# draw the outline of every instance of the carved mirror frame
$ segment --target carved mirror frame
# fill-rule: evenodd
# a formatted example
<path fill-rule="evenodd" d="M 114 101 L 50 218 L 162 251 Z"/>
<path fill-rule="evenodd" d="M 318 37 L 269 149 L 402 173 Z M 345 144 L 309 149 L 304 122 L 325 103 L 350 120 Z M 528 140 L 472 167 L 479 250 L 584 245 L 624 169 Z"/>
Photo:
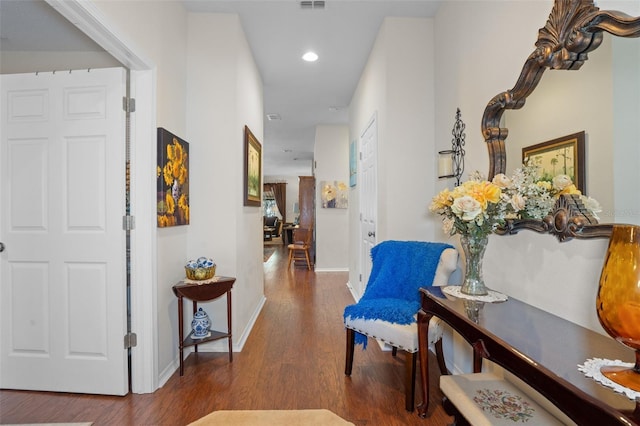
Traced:
<path fill-rule="evenodd" d="M 500 127 L 500 121 L 505 110 L 515 110 L 523 107 L 528 96 L 534 91 L 546 69 L 563 70 L 578 70 L 588 58 L 588 53 L 599 47 L 603 39 L 603 32 L 622 37 L 635 38 L 640 37 L 640 17 L 632 17 L 620 11 L 602 10 L 595 6 L 593 0 L 556 0 L 546 24 L 539 32 L 535 50 L 529 55 L 514 87 L 493 97 L 489 102 L 484 112 L 481 124 L 484 138 L 488 148 L 490 160 L 489 181 L 498 173 L 506 173 L 506 158 L 505 141 L 508 135 L 508 129 Z M 516 233 L 523 229 L 555 235 L 561 242 L 575 238 L 608 238 L 611 234 L 613 224 L 599 224 L 583 205 L 578 196 L 563 195 L 558 200 L 552 212 L 542 220 L 510 220 L 498 233 L 503 235 Z"/>

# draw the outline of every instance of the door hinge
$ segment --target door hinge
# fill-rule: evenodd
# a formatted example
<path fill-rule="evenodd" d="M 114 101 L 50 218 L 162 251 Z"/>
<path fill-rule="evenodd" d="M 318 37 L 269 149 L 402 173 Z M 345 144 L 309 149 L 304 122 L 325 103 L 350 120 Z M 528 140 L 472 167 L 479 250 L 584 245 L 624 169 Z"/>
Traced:
<path fill-rule="evenodd" d="M 135 216 L 125 215 L 127 216 L 123 216 L 123 230 L 128 231 L 135 229 Z"/>
<path fill-rule="evenodd" d="M 362 282 L 362 274 L 359 274 L 359 282 Z"/>
<path fill-rule="evenodd" d="M 124 348 L 127 349 L 132 348 L 137 346 L 137 335 L 132 332 L 128 332 L 124 337 Z"/>
<path fill-rule="evenodd" d="M 135 112 L 135 100 L 136 99 L 132 98 L 123 97 L 123 110 L 126 112 L 131 113 Z"/>

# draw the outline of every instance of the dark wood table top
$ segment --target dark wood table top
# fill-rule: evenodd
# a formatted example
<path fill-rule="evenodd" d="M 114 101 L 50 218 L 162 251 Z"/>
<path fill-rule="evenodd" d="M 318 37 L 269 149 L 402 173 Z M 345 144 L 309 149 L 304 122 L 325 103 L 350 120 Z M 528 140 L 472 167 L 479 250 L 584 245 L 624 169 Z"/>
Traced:
<path fill-rule="evenodd" d="M 489 303 L 471 302 L 477 304 L 478 314 L 476 319 L 471 313 L 469 301 L 444 294 L 439 286 L 422 289 L 422 314 L 433 314 L 441 318 L 459 332 L 471 344 L 480 340 L 485 344 L 490 356 L 485 356 L 511 371 L 559 406 L 571 404 L 578 405 L 570 410 L 580 410 L 580 403 L 596 405 L 595 410 L 616 411 L 630 418 L 637 404 L 625 396 L 605 387 L 578 370 L 578 366 L 591 358 L 617 359 L 627 362 L 634 362 L 634 351 L 607 336 L 588 329 L 511 297 L 505 302 Z M 640 422 L 640 417 L 635 417 L 631 424 Z M 620 423 L 628 424 L 625 419 Z"/>
<path fill-rule="evenodd" d="M 237 278 L 229 277 L 217 276 L 214 281 L 208 281 L 206 280 L 202 283 L 186 282 L 182 281 L 173 286 L 173 292 L 178 297 L 185 297 L 194 301 L 207 301 L 215 299 L 224 294 L 231 289 Z"/>

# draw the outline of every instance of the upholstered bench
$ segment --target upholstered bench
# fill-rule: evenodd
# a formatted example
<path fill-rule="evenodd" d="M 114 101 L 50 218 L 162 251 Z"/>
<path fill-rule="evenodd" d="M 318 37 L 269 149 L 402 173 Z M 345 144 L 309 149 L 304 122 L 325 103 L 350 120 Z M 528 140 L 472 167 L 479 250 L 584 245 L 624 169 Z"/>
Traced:
<path fill-rule="evenodd" d="M 445 397 L 444 405 L 447 413 L 456 417 L 456 425 L 470 424 L 476 426 L 492 426 L 522 424 L 537 425 L 572 425 L 576 424 L 563 413 L 526 384 L 507 372 L 504 378 L 492 373 L 475 373 L 473 374 L 446 375 L 440 376 L 440 387 Z"/>

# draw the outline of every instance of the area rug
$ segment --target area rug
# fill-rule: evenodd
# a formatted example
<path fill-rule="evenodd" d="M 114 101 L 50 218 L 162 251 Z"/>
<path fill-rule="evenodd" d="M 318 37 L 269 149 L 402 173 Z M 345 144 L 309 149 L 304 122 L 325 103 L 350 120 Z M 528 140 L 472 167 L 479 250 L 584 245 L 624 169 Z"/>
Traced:
<path fill-rule="evenodd" d="M 264 251 L 263 262 L 267 262 L 274 253 L 276 249 L 276 247 L 264 247 Z"/>
<path fill-rule="evenodd" d="M 270 426 L 274 425 L 283 426 L 341 426 L 350 425 L 354 426 L 354 424 L 345 420 L 328 410 L 324 409 L 311 409 L 307 410 L 237 410 L 229 411 L 227 410 L 215 411 L 204 417 L 190 424 L 189 426 L 227 425 L 240 426 Z"/>
<path fill-rule="evenodd" d="M 24 424 L 26 423 L 14 424 L 3 424 L 3 426 L 89 426 L 93 425 L 93 422 L 81 422 L 77 423 L 32 423 Z"/>
<path fill-rule="evenodd" d="M 266 240 L 263 242 L 265 246 L 279 246 L 283 245 L 283 241 L 282 237 L 274 237 L 274 238 L 270 240 Z"/>

